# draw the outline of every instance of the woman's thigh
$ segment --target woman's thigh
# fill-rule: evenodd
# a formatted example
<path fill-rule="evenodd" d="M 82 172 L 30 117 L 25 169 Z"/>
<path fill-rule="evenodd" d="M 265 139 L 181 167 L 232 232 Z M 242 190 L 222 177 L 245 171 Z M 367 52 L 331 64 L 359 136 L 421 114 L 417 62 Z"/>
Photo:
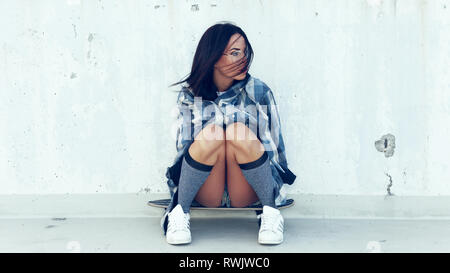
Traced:
<path fill-rule="evenodd" d="M 260 200 L 255 192 L 244 176 L 240 167 L 237 158 L 240 160 L 245 159 L 245 163 L 253 161 L 259 158 L 264 149 L 261 143 L 250 129 L 241 123 L 234 127 L 230 127 L 231 130 L 235 130 L 239 127 L 245 135 L 241 134 L 240 138 L 236 137 L 239 133 L 227 130 L 225 134 L 226 136 L 226 148 L 227 182 L 227 187 L 230 197 L 231 206 L 236 207 L 244 207 L 252 204 Z M 244 138 L 247 140 L 239 142 L 239 140 Z"/>

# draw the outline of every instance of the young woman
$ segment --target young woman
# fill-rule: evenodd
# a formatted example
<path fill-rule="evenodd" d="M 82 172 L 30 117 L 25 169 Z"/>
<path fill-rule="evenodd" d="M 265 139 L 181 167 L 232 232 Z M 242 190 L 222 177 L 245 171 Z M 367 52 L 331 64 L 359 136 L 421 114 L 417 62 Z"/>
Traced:
<path fill-rule="evenodd" d="M 283 218 L 276 206 L 285 204 L 286 196 L 281 189 L 284 183 L 292 184 L 296 177 L 288 168 L 277 106 L 272 91 L 265 83 L 249 74 L 248 70 L 253 57 L 253 51 L 251 45 L 242 29 L 232 23 L 225 22 L 214 25 L 207 29 L 201 38 L 196 50 L 190 75 L 184 80 L 171 85 L 176 85 L 185 82 L 178 95 L 177 104 L 179 108 L 177 138 L 176 143 L 177 155 L 172 166 L 168 167 L 166 174 L 171 195 L 171 202 L 160 222 L 169 244 L 184 244 L 192 242 L 189 226 L 190 208 L 193 202 L 208 207 L 243 207 L 260 203 L 263 207 L 262 214 L 258 215 L 260 227 L 257 241 L 262 244 L 280 244 L 283 240 Z"/>

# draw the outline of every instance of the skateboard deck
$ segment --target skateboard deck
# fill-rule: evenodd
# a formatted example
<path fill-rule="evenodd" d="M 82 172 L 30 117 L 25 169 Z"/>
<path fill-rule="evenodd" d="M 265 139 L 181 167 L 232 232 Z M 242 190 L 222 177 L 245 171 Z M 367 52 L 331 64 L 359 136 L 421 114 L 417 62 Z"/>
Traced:
<path fill-rule="evenodd" d="M 240 208 L 236 207 L 227 207 L 223 206 L 214 208 L 210 207 L 206 207 L 201 205 L 193 204 L 190 209 L 197 210 L 221 210 L 242 211 L 257 211 L 262 210 L 262 206 L 261 204 L 248 206 L 249 207 L 244 207 Z M 159 200 L 153 200 L 148 202 L 148 205 L 154 207 L 163 208 L 167 208 L 171 200 L 172 199 L 161 199 Z M 285 205 L 281 206 L 277 206 L 278 209 L 281 209 L 288 208 L 294 205 L 294 200 L 292 199 L 287 199 Z"/>

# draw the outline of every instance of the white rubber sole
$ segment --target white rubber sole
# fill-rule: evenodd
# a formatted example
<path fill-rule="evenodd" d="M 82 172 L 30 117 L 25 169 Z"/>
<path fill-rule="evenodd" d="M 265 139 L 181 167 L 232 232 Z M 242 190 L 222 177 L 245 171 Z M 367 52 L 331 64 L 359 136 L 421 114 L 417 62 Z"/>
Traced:
<path fill-rule="evenodd" d="M 273 245 L 277 244 L 281 244 L 283 241 L 283 239 L 279 240 L 262 240 L 258 239 L 258 243 L 261 244 Z"/>
<path fill-rule="evenodd" d="M 184 239 L 186 240 L 182 240 L 170 239 L 166 238 L 167 243 L 174 245 L 188 244 L 192 241 L 190 237 L 188 240 Z"/>

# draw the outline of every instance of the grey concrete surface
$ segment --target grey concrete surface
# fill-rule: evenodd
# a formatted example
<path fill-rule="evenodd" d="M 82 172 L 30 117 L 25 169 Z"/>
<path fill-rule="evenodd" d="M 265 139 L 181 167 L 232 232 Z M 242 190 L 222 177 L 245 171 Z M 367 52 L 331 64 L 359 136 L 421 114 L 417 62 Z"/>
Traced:
<path fill-rule="evenodd" d="M 450 237 L 447 232 L 450 228 L 450 220 L 339 219 L 288 218 L 285 224 L 285 241 L 279 246 L 262 246 L 257 243 L 258 227 L 256 217 L 238 217 L 210 218 L 194 216 L 191 220 L 191 228 L 193 240 L 189 245 L 177 246 L 167 245 L 159 225 L 160 217 L 74 218 L 0 218 L 0 252 L 187 252 L 259 252 L 383 252 L 450 252 Z"/>

